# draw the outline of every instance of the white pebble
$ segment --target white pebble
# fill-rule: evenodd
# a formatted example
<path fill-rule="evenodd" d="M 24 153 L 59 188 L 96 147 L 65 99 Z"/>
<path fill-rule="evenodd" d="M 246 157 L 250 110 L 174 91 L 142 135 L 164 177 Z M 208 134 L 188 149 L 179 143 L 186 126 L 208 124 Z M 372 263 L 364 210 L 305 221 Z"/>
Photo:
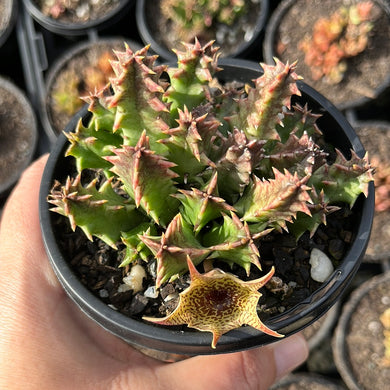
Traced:
<path fill-rule="evenodd" d="M 117 290 L 119 294 L 120 293 L 123 293 L 127 291 L 131 290 L 130 286 L 129 286 L 126 284 L 122 284 L 120 285 L 119 285 Z"/>
<path fill-rule="evenodd" d="M 129 274 L 123 278 L 123 282 L 131 289 L 132 289 L 134 294 L 142 290 L 143 288 L 143 279 L 146 278 L 146 272 L 144 268 L 140 265 L 136 263 L 131 269 Z"/>
<path fill-rule="evenodd" d="M 144 296 L 148 298 L 157 298 L 159 294 L 155 286 L 151 286 L 147 288 L 144 293 Z"/>
<path fill-rule="evenodd" d="M 383 296 L 381 299 L 381 303 L 385 305 L 390 305 L 390 296 Z"/>
<path fill-rule="evenodd" d="M 106 289 L 103 289 L 99 290 L 99 296 L 102 298 L 107 298 L 109 295 L 108 291 Z"/>
<path fill-rule="evenodd" d="M 167 302 L 173 299 L 175 299 L 179 297 L 179 294 L 177 293 L 172 293 L 165 297 L 164 301 Z"/>
<path fill-rule="evenodd" d="M 314 247 L 311 253 L 310 257 L 311 271 L 311 275 L 312 279 L 318 282 L 323 282 L 333 273 L 334 269 L 333 265 L 331 261 L 327 256 L 327 255 L 318 249 Z"/>

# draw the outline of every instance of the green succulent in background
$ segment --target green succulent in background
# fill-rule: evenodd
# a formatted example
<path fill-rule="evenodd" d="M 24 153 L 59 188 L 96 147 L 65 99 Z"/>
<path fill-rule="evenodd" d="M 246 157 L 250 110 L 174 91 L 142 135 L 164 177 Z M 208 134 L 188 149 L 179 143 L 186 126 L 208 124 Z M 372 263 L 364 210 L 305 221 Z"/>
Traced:
<path fill-rule="evenodd" d="M 191 42 L 196 37 L 202 37 L 207 39 L 211 29 L 218 23 L 230 26 L 237 20 L 238 16 L 246 12 L 245 0 L 162 0 L 160 5 L 162 14 L 165 18 L 171 22 L 173 30 L 179 41 Z"/>
<path fill-rule="evenodd" d="M 157 261 L 156 288 L 191 269 L 192 282 L 186 294 L 197 296 L 207 293 L 211 303 L 207 316 L 217 318 L 210 326 L 202 310 L 193 310 L 183 296 L 172 320 L 166 319 L 165 324 L 183 323 L 213 333 L 215 346 L 220 335 L 246 323 L 275 336 L 280 336 L 260 323 L 256 313 L 256 304 L 260 295 L 256 290 L 272 276 L 273 272 L 249 286 L 234 276 L 215 269 L 202 276 L 193 268 L 206 260 L 210 263 L 216 259 L 243 268 L 248 276 L 252 266 L 261 269 L 257 240 L 273 230 L 293 232 L 297 238 L 307 229 L 312 234 L 341 201 L 352 206 L 360 193 L 367 194 L 372 171 L 366 158 L 359 158 L 354 152 L 348 161 L 338 150 L 333 164 L 327 163 L 327 155 L 314 141 L 321 133 L 316 124 L 317 115 L 310 112 L 309 107 L 291 106 L 291 96 L 300 94 L 296 81 L 301 78 L 294 72 L 296 65 L 283 64 L 277 60 L 275 66 L 262 64 L 263 75 L 241 89 L 232 84 L 222 85 L 216 79 L 218 52 L 211 42 L 202 46 L 196 40 L 195 44 L 185 44 L 183 51 L 176 50 L 178 59 L 177 68 L 156 64 L 156 56 L 148 56 L 148 46 L 134 53 L 128 46 L 123 52 L 116 52 L 117 60 L 111 63 L 116 76 L 111 79 L 111 86 L 87 98 L 92 116 L 87 126 L 80 120 L 75 131 L 67 134 L 70 143 L 65 155 L 74 157 L 78 175 L 67 179 L 65 184 L 56 182 L 47 200 L 54 205 L 53 210 L 69 218 L 72 228 L 80 227 L 88 238 L 97 237 L 115 249 L 120 241 L 126 246 L 126 254 L 121 266 L 129 265 L 137 259 L 148 261 L 154 257 Z M 81 174 L 86 169 L 96 173 L 96 179 L 82 186 Z M 221 293 L 225 303 L 234 302 L 239 309 L 221 305 Z M 214 284 L 214 294 L 206 289 Z"/>

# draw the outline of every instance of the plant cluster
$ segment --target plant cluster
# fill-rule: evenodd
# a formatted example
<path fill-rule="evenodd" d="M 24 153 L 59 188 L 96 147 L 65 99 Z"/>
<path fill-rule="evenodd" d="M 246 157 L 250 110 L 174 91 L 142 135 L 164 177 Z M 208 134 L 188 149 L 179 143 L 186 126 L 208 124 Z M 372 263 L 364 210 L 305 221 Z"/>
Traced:
<path fill-rule="evenodd" d="M 297 238 L 307 230 L 313 234 L 340 202 L 352 206 L 360 193 L 367 194 L 368 182 L 372 180 L 371 169 L 366 158 L 359 158 L 352 150 L 350 161 L 336 150 L 331 161 L 315 140 L 321 133 L 316 124 L 318 116 L 305 107 L 290 104 L 292 95 L 301 95 L 296 83 L 300 78 L 295 72 L 295 65 L 283 64 L 277 60 L 275 66 L 261 64 L 265 73 L 251 84 L 237 88 L 237 83 L 221 83 L 216 79 L 218 52 L 210 42 L 202 47 L 198 41 L 193 44 L 184 44 L 185 50 L 176 52 L 178 59 L 177 68 L 156 64 L 156 56 L 148 56 L 148 46 L 134 53 L 128 46 L 124 52 L 116 52 L 117 60 L 111 62 L 115 73 L 111 86 L 87 97 L 92 116 L 87 126 L 80 120 L 75 131 L 66 135 L 71 143 L 65 155 L 74 157 L 78 175 L 54 184 L 48 200 L 55 206 L 52 210 L 68 217 L 72 228 L 80 227 L 89 239 L 97 237 L 115 249 L 121 241 L 127 246 L 122 266 L 130 265 L 139 259 L 147 262 L 155 258 L 157 262 L 156 288 L 190 270 L 191 286 L 181 294 L 178 308 L 165 318 L 146 319 L 165 325 L 182 324 L 213 333 L 213 348 L 223 333 L 247 323 L 273 336 L 281 336 L 264 326 L 258 318 L 256 307 L 260 294 L 257 290 L 273 276 L 274 268 L 261 279 L 245 281 L 211 266 L 215 260 L 242 267 L 249 277 L 252 267 L 260 269 L 258 239 L 275 230 L 293 232 Z M 194 268 L 207 260 L 208 272 L 201 274 Z M 90 180 L 83 184 L 82 174 L 87 171 Z"/>
<path fill-rule="evenodd" d="M 118 4 L 118 0 L 106 0 L 104 1 L 88 0 L 34 0 L 40 8 L 43 14 L 53 19 L 62 20 L 87 21 L 92 19 L 96 19 L 99 15 L 103 15 L 108 12 Z"/>
<path fill-rule="evenodd" d="M 235 22 L 238 16 L 245 12 L 245 0 L 179 0 L 161 0 L 161 12 L 164 17 L 171 21 L 173 29 L 179 41 L 190 42 L 196 37 L 206 40 L 211 39 L 210 33 L 217 23 L 224 24 L 230 26 Z"/>
<path fill-rule="evenodd" d="M 324 77 L 327 82 L 331 84 L 337 84 L 342 80 L 347 69 L 347 59 L 356 56 L 365 50 L 367 46 L 374 21 L 373 12 L 373 1 L 364 1 L 350 6 L 342 6 L 328 18 L 321 18 L 317 20 L 313 27 L 313 32 L 311 36 L 306 35 L 299 43 L 299 49 L 305 53 L 305 63 L 310 67 L 313 80 L 318 80 Z"/>

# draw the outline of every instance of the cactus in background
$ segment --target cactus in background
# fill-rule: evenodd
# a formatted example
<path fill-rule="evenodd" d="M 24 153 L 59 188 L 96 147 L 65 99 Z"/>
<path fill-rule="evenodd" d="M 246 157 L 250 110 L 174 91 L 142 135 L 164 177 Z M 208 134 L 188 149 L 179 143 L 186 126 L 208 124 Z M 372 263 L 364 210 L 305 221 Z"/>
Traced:
<path fill-rule="evenodd" d="M 311 69 L 311 73 L 313 80 L 320 80 L 323 76 L 328 84 L 337 84 L 342 80 L 347 69 L 347 59 L 355 56 L 364 51 L 367 46 L 369 38 L 369 34 L 373 27 L 374 20 L 373 11 L 373 1 L 365 1 L 353 5 L 341 7 L 327 19 L 322 17 L 314 24 L 312 36 L 306 36 L 299 42 L 299 47 L 305 54 L 305 62 Z"/>
<path fill-rule="evenodd" d="M 218 23 L 224 24 L 231 26 L 239 15 L 245 12 L 245 0 L 179 0 L 161 0 L 161 9 L 162 15 L 172 23 L 172 27 L 179 41 L 190 42 L 196 37 L 202 37 L 203 40 L 211 39 L 210 30 Z"/>
<path fill-rule="evenodd" d="M 177 68 L 155 65 L 156 57 L 147 55 L 148 46 L 134 53 L 128 46 L 124 52 L 116 52 L 117 61 L 111 62 L 116 75 L 111 80 L 113 95 L 108 88 L 87 97 L 92 120 L 85 126 L 80 119 L 75 132 L 67 134 L 70 144 L 65 155 L 74 157 L 79 176 L 68 178 L 64 185 L 56 182 L 47 200 L 55 206 L 53 210 L 69 218 L 72 228 L 78 225 L 89 238 L 96 236 L 115 249 L 121 242 L 127 248 L 121 266 L 125 266 L 138 259 L 145 261 L 155 258 L 157 262 L 156 288 L 190 270 L 192 281 L 188 291 L 183 293 L 179 308 L 164 323 L 183 323 L 214 333 L 213 348 L 220 335 L 243 324 L 249 324 L 272 335 L 278 335 L 263 325 L 256 316 L 256 304 L 260 295 L 257 291 L 271 276 L 248 283 L 215 269 L 201 276 L 193 268 L 206 260 L 209 267 L 215 260 L 242 267 L 249 277 L 252 266 L 260 270 L 258 240 L 273 230 L 291 230 L 298 237 L 306 230 L 314 233 L 319 224 L 326 223 L 326 216 L 342 202 L 352 205 L 361 192 L 366 194 L 372 171 L 366 158 L 360 159 L 354 153 L 349 161 L 339 152 L 334 152 L 335 162 L 331 165 L 315 140 L 322 135 L 316 124 L 317 115 L 310 112 L 309 107 L 291 106 L 291 95 L 300 93 L 296 84 L 295 64 L 262 65 L 265 73 L 250 86 L 239 89 L 232 84 L 222 85 L 216 79 L 218 53 L 211 44 L 201 45 L 197 42 L 184 45 L 184 51 L 176 51 L 178 62 Z M 207 290 L 211 308 L 219 307 L 217 301 L 228 289 L 237 299 L 237 309 L 218 313 L 224 320 L 209 321 L 207 313 L 188 303 L 186 296 L 198 295 Z M 91 182 L 81 186 L 80 174 L 87 169 L 97 175 Z"/>

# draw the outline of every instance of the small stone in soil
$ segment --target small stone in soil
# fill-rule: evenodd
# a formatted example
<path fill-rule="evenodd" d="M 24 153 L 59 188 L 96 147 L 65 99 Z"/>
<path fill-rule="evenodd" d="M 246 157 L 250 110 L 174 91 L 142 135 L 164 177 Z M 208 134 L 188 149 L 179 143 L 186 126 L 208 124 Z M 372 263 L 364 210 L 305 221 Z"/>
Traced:
<path fill-rule="evenodd" d="M 331 275 L 334 270 L 333 264 L 326 254 L 316 248 L 313 248 L 310 258 L 310 262 L 311 268 L 310 272 L 312 279 L 318 282 L 323 282 Z"/>
<path fill-rule="evenodd" d="M 151 286 L 150 286 L 145 290 L 144 295 L 145 297 L 154 299 L 158 297 L 159 294 L 154 285 L 153 285 Z"/>
<path fill-rule="evenodd" d="M 172 284 L 168 284 L 164 286 L 160 289 L 160 294 L 163 300 L 165 300 L 168 295 L 175 293 L 175 289 L 173 285 Z"/>
<path fill-rule="evenodd" d="M 339 260 L 342 258 L 345 251 L 345 245 L 343 241 L 339 239 L 333 239 L 329 241 L 329 245 L 328 250 L 331 255 L 337 260 Z"/>
<path fill-rule="evenodd" d="M 131 290 L 126 290 L 128 291 L 120 292 L 117 291 L 110 294 L 110 300 L 113 304 L 124 303 L 130 300 L 133 294 L 133 291 Z"/>
<path fill-rule="evenodd" d="M 129 309 L 129 314 L 132 315 L 136 315 L 144 311 L 148 303 L 148 298 L 143 295 L 144 294 L 138 293 L 132 298 L 130 306 Z"/>

